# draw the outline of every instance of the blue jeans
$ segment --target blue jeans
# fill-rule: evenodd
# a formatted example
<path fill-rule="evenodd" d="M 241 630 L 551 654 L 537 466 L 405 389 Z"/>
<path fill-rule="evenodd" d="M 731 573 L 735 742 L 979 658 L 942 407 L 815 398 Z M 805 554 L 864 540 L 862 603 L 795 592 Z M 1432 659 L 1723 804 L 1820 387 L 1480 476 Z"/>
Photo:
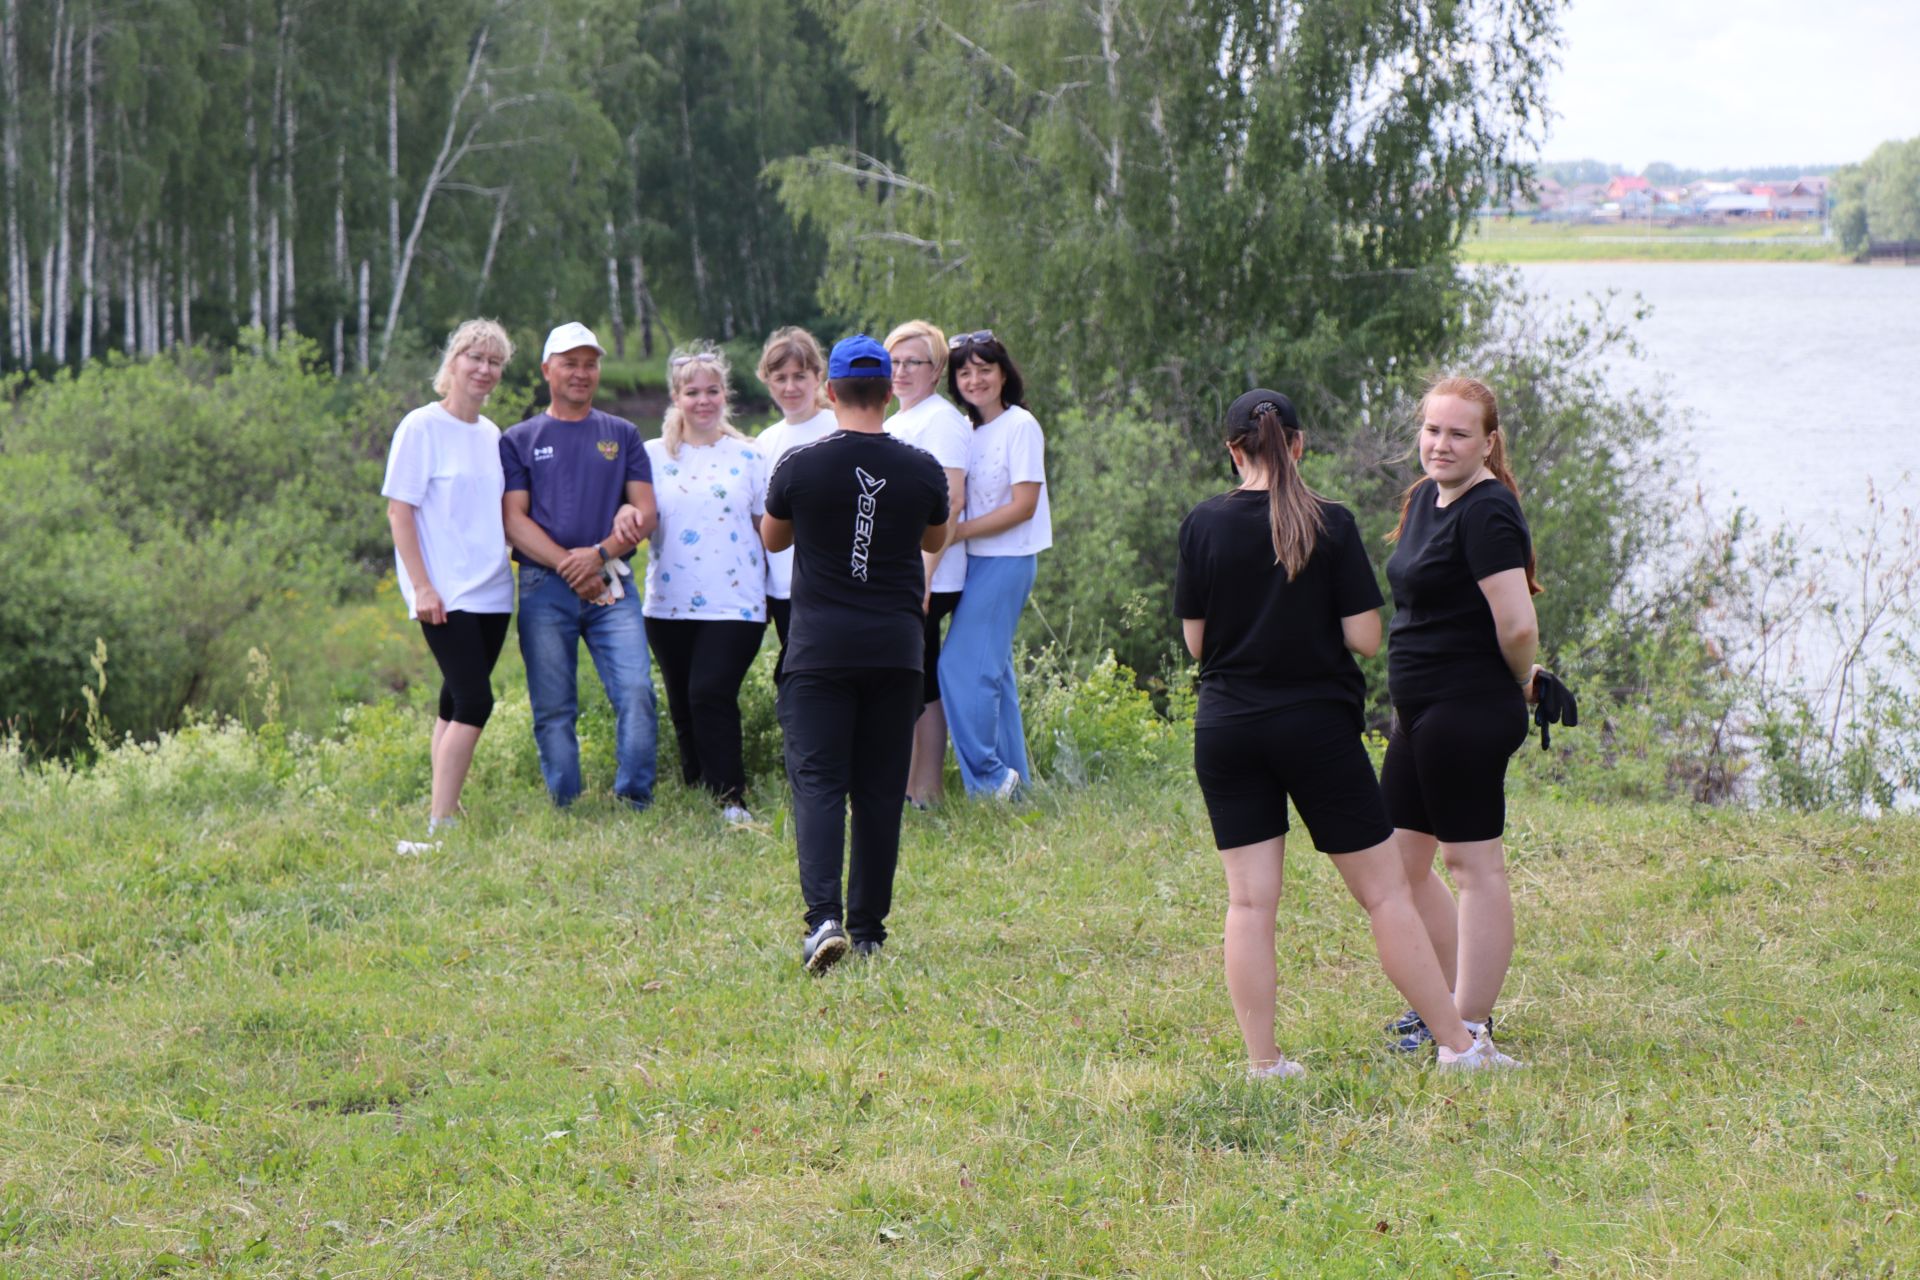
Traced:
<path fill-rule="evenodd" d="M 969 556 L 965 586 L 951 621 L 939 659 L 938 677 L 945 713 L 963 783 L 968 793 L 993 792 L 1003 783 L 1009 769 L 1018 771 L 1023 780 L 1031 780 L 1016 682 L 1013 648 L 1019 618 L 1036 577 L 1037 556 Z"/>
<path fill-rule="evenodd" d="M 544 781 L 556 806 L 567 806 L 581 792 L 577 714 L 577 666 L 579 641 L 584 640 L 616 716 L 616 794 L 636 808 L 645 809 L 652 801 L 656 770 L 657 712 L 639 594 L 631 585 L 625 597 L 609 607 L 584 602 L 557 572 L 529 564 L 519 569 L 519 643 L 525 665 L 537 747 Z"/>

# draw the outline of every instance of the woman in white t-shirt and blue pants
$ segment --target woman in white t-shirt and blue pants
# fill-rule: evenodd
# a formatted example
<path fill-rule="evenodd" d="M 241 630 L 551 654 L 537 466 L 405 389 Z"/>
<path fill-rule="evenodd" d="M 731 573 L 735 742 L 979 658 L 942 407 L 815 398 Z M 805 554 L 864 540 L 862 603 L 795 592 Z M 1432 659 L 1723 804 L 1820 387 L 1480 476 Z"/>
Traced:
<path fill-rule="evenodd" d="M 971 421 L 935 390 L 947 369 L 947 338 L 939 328 L 921 319 L 897 325 L 883 343 L 893 361 L 892 390 L 900 409 L 883 424 L 886 432 L 931 454 L 944 470 L 948 486 L 950 526 L 957 526 L 964 514 L 966 479 L 973 431 Z M 948 729 L 938 679 L 943 623 L 957 608 L 966 581 L 967 557 L 966 544 L 955 542 L 936 552 L 922 553 L 926 571 L 923 709 L 916 724 L 907 784 L 907 800 L 916 807 L 928 808 L 941 797 Z"/>
<path fill-rule="evenodd" d="M 974 425 L 968 464 L 965 516 L 953 536 L 966 544 L 967 570 L 964 590 L 950 626 L 939 665 L 939 682 L 956 757 L 967 792 L 1010 797 L 1031 775 L 1017 693 L 1014 641 L 1019 618 L 1035 580 L 1038 553 L 1052 546 L 1051 525 L 1044 466 L 1044 435 L 1037 421 L 1023 406 L 1024 384 L 1016 364 L 991 331 L 984 330 L 950 339 L 948 384 Z"/>
<path fill-rule="evenodd" d="M 411 618 L 417 618 L 443 676 L 431 741 L 432 780 L 429 837 L 453 822 L 477 742 L 493 708 L 490 679 L 508 630 L 515 595 L 502 514 L 504 483 L 497 426 L 480 413 L 512 355 L 512 343 L 501 325 L 489 320 L 471 320 L 450 336 L 432 386 L 443 399 L 407 414 L 394 432 L 382 489 L 396 550 L 396 578 Z M 401 841 L 401 852 L 422 851 L 416 842 Z"/>
<path fill-rule="evenodd" d="M 748 822 L 738 691 L 761 645 L 767 622 L 765 553 L 758 532 L 768 476 L 758 447 L 729 423 L 730 367 L 721 351 L 703 342 L 675 351 L 667 364 L 671 402 L 660 439 L 646 442 L 659 521 L 651 541 L 643 609 L 649 648 L 660 665 L 685 784 L 709 790 L 721 803 L 728 823 Z"/>

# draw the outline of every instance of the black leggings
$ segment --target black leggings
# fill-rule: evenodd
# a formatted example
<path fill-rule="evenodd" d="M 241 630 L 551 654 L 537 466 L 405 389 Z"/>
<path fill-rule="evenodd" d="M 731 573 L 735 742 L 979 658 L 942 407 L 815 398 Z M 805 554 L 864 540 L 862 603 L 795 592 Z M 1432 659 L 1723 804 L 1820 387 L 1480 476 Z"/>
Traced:
<path fill-rule="evenodd" d="M 688 786 L 702 786 L 727 803 L 738 803 L 745 790 L 739 691 L 746 674 L 759 651 L 766 627 L 765 622 L 671 619 L 645 618 L 648 643 L 660 667 L 680 757 L 682 778 Z"/>
<path fill-rule="evenodd" d="M 438 701 L 438 719 L 482 728 L 487 723 L 494 705 L 489 678 L 503 647 L 509 627 L 511 613 L 473 613 L 450 610 L 443 625 L 421 623 L 423 634 L 444 678 Z"/>
<path fill-rule="evenodd" d="M 961 598 L 961 592 L 936 592 L 931 593 L 924 626 L 923 671 L 923 708 L 942 700 L 937 673 L 942 644 L 941 622 L 953 614 Z"/>
<path fill-rule="evenodd" d="M 1382 791 L 1394 827 L 1434 836 L 1445 844 L 1498 839 L 1504 832 L 1504 781 L 1508 760 L 1529 736 L 1526 699 L 1516 683 L 1502 690 L 1465 695 L 1431 703 L 1397 703 L 1381 774 Z"/>

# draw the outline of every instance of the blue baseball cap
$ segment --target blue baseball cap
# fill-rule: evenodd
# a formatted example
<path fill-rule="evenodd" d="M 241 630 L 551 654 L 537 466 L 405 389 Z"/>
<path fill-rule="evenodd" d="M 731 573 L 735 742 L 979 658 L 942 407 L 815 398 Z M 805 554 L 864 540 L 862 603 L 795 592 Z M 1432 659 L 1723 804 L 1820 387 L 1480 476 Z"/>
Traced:
<path fill-rule="evenodd" d="M 841 339 L 833 346 L 828 363 L 828 379 L 855 378 L 891 378 L 893 369 L 890 355 L 881 343 L 866 334 L 858 334 Z"/>

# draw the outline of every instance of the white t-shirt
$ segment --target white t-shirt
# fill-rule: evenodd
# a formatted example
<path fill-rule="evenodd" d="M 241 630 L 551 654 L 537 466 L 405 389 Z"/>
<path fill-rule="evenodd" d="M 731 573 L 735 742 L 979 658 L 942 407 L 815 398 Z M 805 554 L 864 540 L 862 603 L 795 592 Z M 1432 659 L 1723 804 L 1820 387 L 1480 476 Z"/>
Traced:
<path fill-rule="evenodd" d="M 751 519 L 763 513 L 767 476 L 761 453 L 754 442 L 723 435 L 712 445 L 698 446 L 682 441 L 677 458 L 670 458 L 661 439 L 646 442 L 660 524 L 652 535 L 646 575 L 645 616 L 666 619 L 766 621 L 765 552 Z"/>
<path fill-rule="evenodd" d="M 967 472 L 972 445 L 973 429 L 968 418 L 938 393 L 933 393 L 910 409 L 900 411 L 886 420 L 884 427 L 887 432 L 932 454 L 942 467 Z M 935 592 L 957 592 L 963 589 L 966 575 L 967 543 L 949 544 L 936 568 L 930 589 Z"/>
<path fill-rule="evenodd" d="M 974 429 L 969 459 L 965 518 L 971 520 L 1004 506 L 1012 500 L 1014 483 L 1037 482 L 1041 485 L 1036 510 L 1029 519 L 999 533 L 968 539 L 968 554 L 975 556 L 1015 556 L 1035 554 L 1052 546 L 1050 507 L 1044 467 L 1044 434 L 1036 419 L 1024 408 L 1010 405 L 995 419 Z"/>
<path fill-rule="evenodd" d="M 805 421 L 797 423 L 784 419 L 762 431 L 754 441 L 764 460 L 766 473 L 769 477 L 787 451 L 811 443 L 838 429 L 836 416 L 831 409 L 824 409 Z M 793 550 L 790 546 L 786 551 L 766 554 L 767 570 L 766 592 L 769 597 L 783 599 L 790 598 Z"/>
<path fill-rule="evenodd" d="M 504 479 L 499 450 L 500 430 L 484 416 L 471 423 L 460 420 L 436 403 L 414 410 L 402 419 L 393 436 L 381 494 L 414 507 L 418 540 L 430 581 L 448 611 L 512 613 L 514 592 L 502 515 Z M 396 549 L 396 577 L 410 617 L 416 617 L 414 585 Z"/>

